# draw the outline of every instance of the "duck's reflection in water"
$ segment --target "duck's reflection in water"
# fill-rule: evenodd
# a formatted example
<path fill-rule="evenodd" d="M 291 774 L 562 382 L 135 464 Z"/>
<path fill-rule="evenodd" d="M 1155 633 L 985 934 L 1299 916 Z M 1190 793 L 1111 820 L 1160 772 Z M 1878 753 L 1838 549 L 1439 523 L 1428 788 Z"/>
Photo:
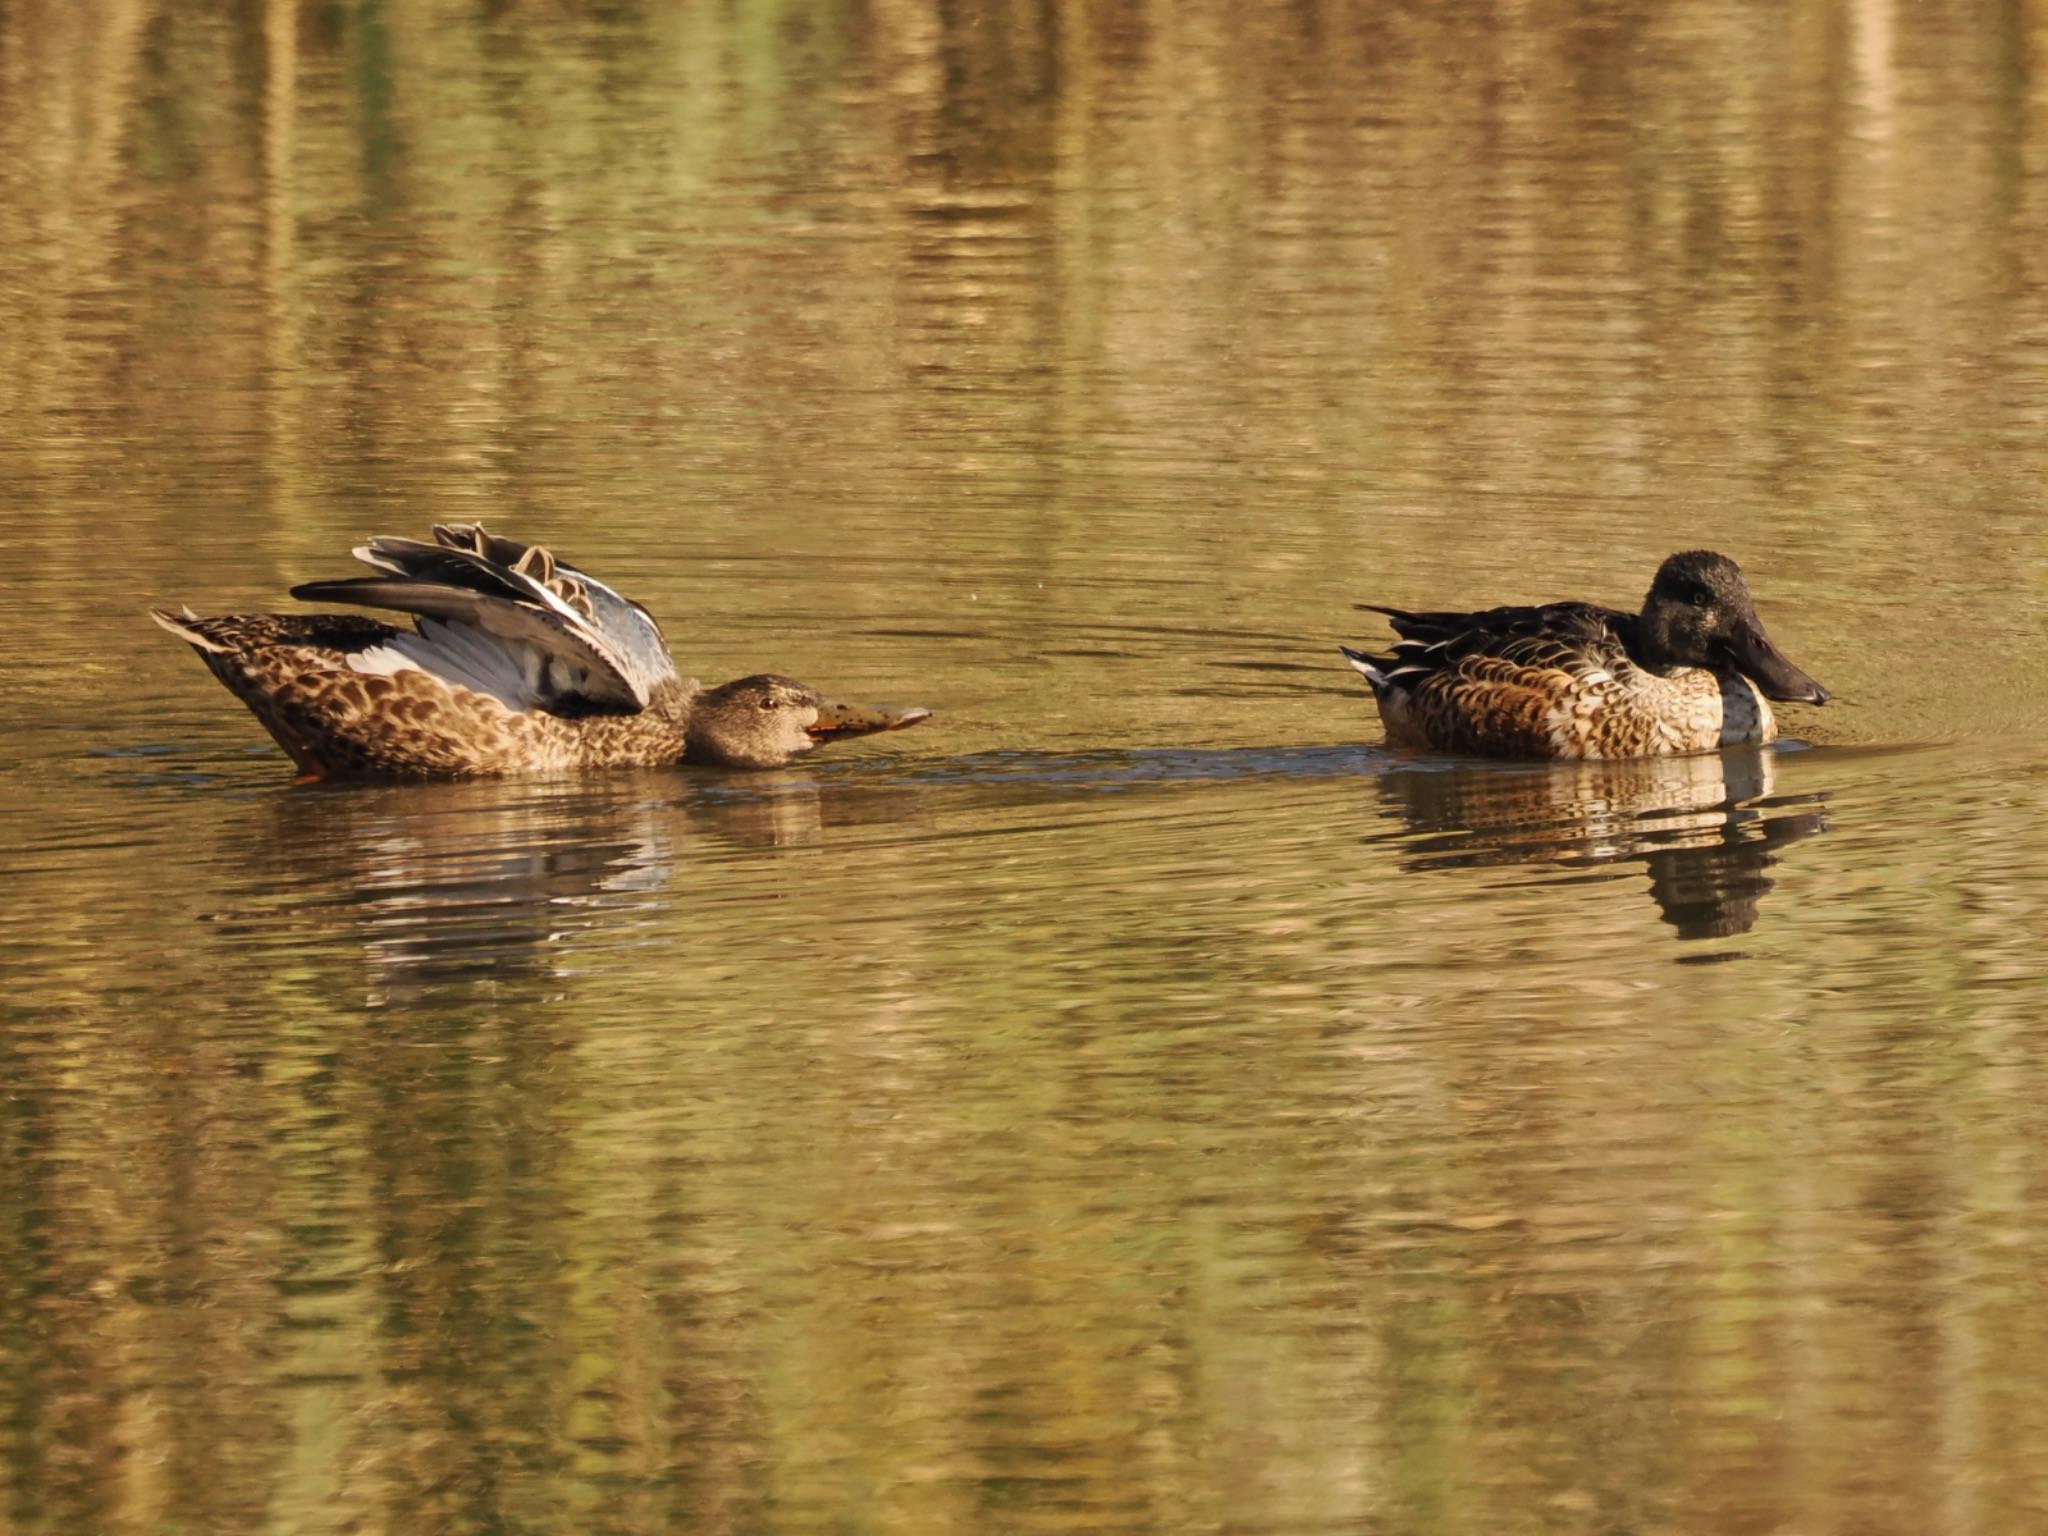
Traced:
<path fill-rule="evenodd" d="M 1719 754 L 1583 763 L 1464 763 L 1405 767 L 1379 777 L 1380 793 L 1419 837 L 1408 837 L 1404 868 L 1431 869 L 1528 864 L 1597 877 L 1620 866 L 1645 865 L 1661 916 L 1685 939 L 1724 937 L 1748 932 L 1774 882 L 1767 873 L 1785 846 L 1827 829 L 1820 796 L 1775 797 L 1775 754 L 1767 749 L 1733 749 Z"/>
<path fill-rule="evenodd" d="M 540 982 L 544 991 L 600 955 L 654 942 L 680 867 L 818 841 L 827 823 L 818 788 L 803 781 L 765 775 L 726 776 L 711 791 L 678 785 L 673 776 L 624 774 L 585 780 L 478 781 L 295 791 L 270 798 L 258 820 L 252 882 L 260 898 L 217 917 L 256 944 L 341 942 L 368 962 L 370 1004 L 401 1002 L 425 990 L 478 983 Z"/>

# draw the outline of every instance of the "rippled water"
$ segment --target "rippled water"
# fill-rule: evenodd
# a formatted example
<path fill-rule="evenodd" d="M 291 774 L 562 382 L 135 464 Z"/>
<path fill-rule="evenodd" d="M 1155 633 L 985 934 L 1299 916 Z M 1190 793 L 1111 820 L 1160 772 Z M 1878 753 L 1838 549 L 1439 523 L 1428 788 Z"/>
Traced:
<path fill-rule="evenodd" d="M 0 640 L 0 1527 L 25 1532 L 317 1531 L 2022 1532 L 2048 1522 L 2043 1080 L 2048 812 L 2048 18 L 2034 5 L 1175 6 L 244 4 L 89 0 L 0 9 L 0 467 L 13 611 Z M 783 771 L 410 787 L 301 787 L 254 723 L 142 609 L 264 609 L 370 534 L 470 516 L 555 547 L 648 604 L 703 678 L 775 668 L 845 695 L 932 705 L 935 721 Z M 1389 753 L 1336 643 L 1381 635 L 1353 602 L 1635 601 L 1663 553 L 1705 545 L 1742 560 L 1775 640 L 1837 694 L 1775 749 L 1656 764 L 1484 765 Z"/>

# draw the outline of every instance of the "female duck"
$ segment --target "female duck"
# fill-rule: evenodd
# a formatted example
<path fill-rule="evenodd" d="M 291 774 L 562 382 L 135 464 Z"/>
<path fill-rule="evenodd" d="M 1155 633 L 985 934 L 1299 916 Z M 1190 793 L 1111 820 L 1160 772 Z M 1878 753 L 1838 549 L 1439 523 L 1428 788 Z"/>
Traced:
<path fill-rule="evenodd" d="M 308 778 L 358 775 L 449 778 L 699 762 L 751 768 L 777 767 L 826 740 L 900 728 L 928 719 L 929 711 L 834 704 L 788 678 L 762 674 L 708 689 L 679 677 L 657 624 L 644 608 L 548 552 L 465 525 L 435 526 L 435 543 L 378 537 L 354 553 L 380 575 L 304 584 L 292 596 L 394 610 L 416 617 L 410 630 L 351 615 L 153 615 L 161 626 L 191 644 L 218 678 L 247 705 Z"/>
<path fill-rule="evenodd" d="M 1639 616 L 1579 601 L 1474 612 L 1410 612 L 1361 603 L 1388 616 L 1401 638 L 1384 657 L 1342 650 L 1371 686 L 1390 744 L 1485 756 L 1590 759 L 1680 754 L 1775 740 L 1777 726 L 1767 699 L 1825 704 L 1829 692 L 1780 653 L 1766 636 L 1738 565 L 1723 555 L 1698 550 L 1673 555 L 1660 566 Z"/>

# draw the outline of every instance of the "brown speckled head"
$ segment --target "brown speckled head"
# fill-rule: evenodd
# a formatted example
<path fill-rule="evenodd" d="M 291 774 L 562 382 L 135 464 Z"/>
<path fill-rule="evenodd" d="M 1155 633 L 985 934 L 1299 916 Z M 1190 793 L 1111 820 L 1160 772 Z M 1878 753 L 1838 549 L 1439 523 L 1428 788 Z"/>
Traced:
<path fill-rule="evenodd" d="M 928 718 L 931 711 L 847 704 L 826 700 L 809 687 L 784 677 L 767 674 L 738 679 L 694 696 L 688 717 L 688 761 L 744 768 L 774 768 L 826 741 L 906 727 Z"/>

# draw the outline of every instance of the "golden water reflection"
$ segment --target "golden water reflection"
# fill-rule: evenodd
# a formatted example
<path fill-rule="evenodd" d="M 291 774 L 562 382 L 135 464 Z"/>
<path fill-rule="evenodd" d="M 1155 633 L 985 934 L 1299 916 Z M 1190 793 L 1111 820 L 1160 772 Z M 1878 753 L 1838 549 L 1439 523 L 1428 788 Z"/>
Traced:
<path fill-rule="evenodd" d="M 728 4 L 48 0 L 0 6 L 0 499 L 11 574 L 0 683 L 0 1516 L 8 1532 L 1402 1532 L 2001 1533 L 2039 1529 L 2048 1496 L 2044 962 L 2048 914 L 2048 14 L 2038 0 L 1442 4 L 741 0 Z M 779 670 L 843 692 L 934 705 L 930 726 L 780 775 L 297 793 L 263 733 L 142 610 L 263 607 L 367 535 L 469 517 L 549 544 L 648 604 L 697 676 Z M 1639 595 L 1661 557 L 1694 546 L 1737 556 L 1778 639 L 1838 695 L 1787 726 L 1815 749 L 1586 772 L 1394 761 L 1335 647 L 1360 600 L 1436 606 Z"/>
<path fill-rule="evenodd" d="M 1644 866 L 1660 913 L 1682 939 L 1726 938 L 1749 931 L 1773 882 L 1765 874 L 1789 845 L 1827 830 L 1816 797 L 1775 798 L 1775 754 L 1767 750 L 1732 750 L 1724 753 L 1672 759 L 1532 765 L 1436 763 L 1390 772 L 1377 779 L 1381 794 L 1415 833 L 1402 844 L 1403 867 L 1419 870 L 1531 864 L 1587 875 Z"/>

